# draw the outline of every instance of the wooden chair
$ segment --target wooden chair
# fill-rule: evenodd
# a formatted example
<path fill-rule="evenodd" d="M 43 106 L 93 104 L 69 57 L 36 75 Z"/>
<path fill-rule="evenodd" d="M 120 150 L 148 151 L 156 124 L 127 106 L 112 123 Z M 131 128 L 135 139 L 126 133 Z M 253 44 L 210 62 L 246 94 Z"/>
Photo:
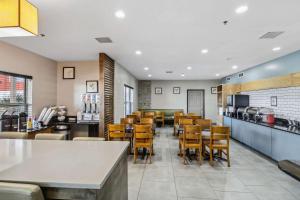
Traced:
<path fill-rule="evenodd" d="M 179 121 L 180 117 L 184 116 L 183 115 L 183 113 L 181 112 L 175 112 L 174 115 L 174 130 L 173 135 L 176 135 L 179 124 Z"/>
<path fill-rule="evenodd" d="M 228 167 L 230 167 L 230 163 L 229 148 L 230 129 L 229 127 L 219 126 L 213 126 L 211 129 L 211 134 L 209 146 L 210 152 L 210 162 L 212 165 L 213 159 L 214 150 L 217 150 L 220 158 L 221 157 L 223 152 L 227 157 Z M 226 152 L 222 151 L 225 150 L 226 150 Z"/>
<path fill-rule="evenodd" d="M 105 141 L 105 138 L 97 137 L 77 137 L 73 138 L 73 141 Z"/>
<path fill-rule="evenodd" d="M 186 117 L 193 120 L 193 124 L 195 124 L 195 121 L 199 119 L 202 119 L 202 116 L 192 115 L 194 116 L 188 116 Z"/>
<path fill-rule="evenodd" d="M 201 126 L 197 125 L 185 125 L 184 128 L 184 132 L 181 138 L 180 139 L 180 154 L 183 154 L 184 164 L 186 164 L 186 150 L 191 149 L 195 149 L 196 153 L 198 153 L 198 159 L 201 164 L 202 160 L 202 130 Z"/>
<path fill-rule="evenodd" d="M 30 184 L 12 183 L 0 182 L 0 199 L 3 200 L 44 200 L 43 192 L 39 186 Z"/>
<path fill-rule="evenodd" d="M 201 126 L 203 130 L 211 131 L 212 124 L 212 120 L 208 119 L 196 119 L 195 121 L 195 125 L 199 125 Z"/>
<path fill-rule="evenodd" d="M 125 125 L 123 124 L 109 124 L 108 127 L 108 140 L 110 141 L 115 140 L 119 140 L 124 141 L 126 136 L 125 133 Z"/>
<path fill-rule="evenodd" d="M 185 117 L 181 117 L 180 119 L 179 117 L 179 127 L 177 131 L 177 134 L 179 134 L 179 133 L 184 131 L 184 126 L 187 125 L 193 125 L 193 120 Z"/>
<path fill-rule="evenodd" d="M 154 119 L 152 118 L 141 118 L 140 123 L 140 125 L 150 125 L 152 130 L 153 134 L 155 134 Z"/>
<path fill-rule="evenodd" d="M 120 120 L 121 124 L 127 125 L 128 127 L 128 125 L 131 126 L 135 123 L 135 119 L 133 118 L 121 118 Z"/>
<path fill-rule="evenodd" d="M 156 123 L 159 122 L 163 123 L 162 124 L 162 127 L 164 127 L 165 123 L 165 113 L 160 111 L 156 111 L 155 116 Z"/>
<path fill-rule="evenodd" d="M 198 114 L 194 113 L 187 113 L 187 116 L 196 116 Z"/>
<path fill-rule="evenodd" d="M 127 115 L 126 118 L 130 118 L 134 119 L 134 122 L 132 123 L 136 124 L 138 120 L 138 116 L 134 114 L 130 114 L 132 115 Z"/>
<path fill-rule="evenodd" d="M 142 112 L 140 111 L 136 111 L 132 113 L 132 115 L 136 115 L 136 119 L 137 121 L 135 122 L 140 122 L 140 120 L 142 117 Z"/>
<path fill-rule="evenodd" d="M 151 125 L 134 125 L 134 163 L 136 163 L 136 161 L 138 153 L 138 149 L 141 148 L 146 148 L 149 152 L 149 157 L 150 163 L 152 162 L 151 157 L 152 157 L 153 149 L 153 136 L 152 129 Z M 147 157 L 146 162 L 147 164 L 147 161 L 148 157 Z"/>
<path fill-rule="evenodd" d="M 26 132 L 0 132 L 0 139 L 27 139 L 28 137 L 28 133 Z"/>
<path fill-rule="evenodd" d="M 35 136 L 35 140 L 65 140 L 65 136 L 67 135 L 63 134 L 49 133 L 42 133 L 40 134 L 36 134 Z"/>
<path fill-rule="evenodd" d="M 145 112 L 143 118 L 151 118 L 155 119 L 155 112 Z"/>

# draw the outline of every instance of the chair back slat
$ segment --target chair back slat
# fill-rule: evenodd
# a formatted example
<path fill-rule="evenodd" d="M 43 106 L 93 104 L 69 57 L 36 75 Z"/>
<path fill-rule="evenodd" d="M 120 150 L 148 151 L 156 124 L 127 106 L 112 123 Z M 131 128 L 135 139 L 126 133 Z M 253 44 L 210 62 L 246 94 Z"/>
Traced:
<path fill-rule="evenodd" d="M 230 129 L 229 127 L 219 126 L 215 126 L 211 128 L 211 140 L 228 140 L 229 142 L 230 133 Z"/>
<path fill-rule="evenodd" d="M 110 124 L 108 125 L 108 129 L 109 135 L 108 133 L 109 139 L 109 140 L 116 139 L 124 140 L 125 136 L 125 125 L 123 124 Z"/>
<path fill-rule="evenodd" d="M 179 124 L 180 126 L 189 125 L 193 125 L 193 120 L 192 119 L 184 118 L 180 118 L 179 120 Z"/>
<path fill-rule="evenodd" d="M 202 136 L 201 137 L 202 130 L 201 126 L 197 125 L 185 125 L 184 128 L 184 133 L 183 138 L 187 140 L 200 140 Z"/>
<path fill-rule="evenodd" d="M 209 119 L 196 119 L 195 121 L 195 125 L 199 125 L 201 126 L 203 130 L 209 130 L 210 132 L 212 125 L 212 121 Z"/>
<path fill-rule="evenodd" d="M 133 125 L 135 121 L 135 119 L 133 118 L 121 118 L 120 122 L 121 120 L 121 124 L 129 125 Z"/>
<path fill-rule="evenodd" d="M 136 123 L 138 120 L 138 116 L 134 114 L 130 114 L 132 115 L 127 115 L 126 118 L 130 118 L 134 119 L 134 123 Z"/>
<path fill-rule="evenodd" d="M 140 120 L 140 124 L 143 125 L 153 125 L 154 121 L 153 118 L 141 118 Z"/>
<path fill-rule="evenodd" d="M 135 125 L 134 128 L 134 138 L 137 139 L 152 139 L 153 137 L 152 131 L 152 127 L 149 125 Z"/>

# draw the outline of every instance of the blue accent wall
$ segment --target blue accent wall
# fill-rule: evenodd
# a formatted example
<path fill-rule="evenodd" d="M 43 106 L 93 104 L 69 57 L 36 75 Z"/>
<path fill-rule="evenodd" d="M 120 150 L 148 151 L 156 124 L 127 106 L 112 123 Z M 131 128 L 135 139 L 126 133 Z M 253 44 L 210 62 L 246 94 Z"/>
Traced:
<path fill-rule="evenodd" d="M 300 72 L 300 50 L 299 50 L 295 52 L 287 55 L 259 65 L 253 67 L 243 71 L 241 71 L 232 75 L 224 77 L 221 81 L 223 84 L 232 83 L 232 84 L 237 83 L 247 82 L 257 80 L 273 77 L 286 75 L 291 73 Z M 240 78 L 237 75 L 243 72 L 244 76 Z M 231 77 L 231 78 L 228 82 L 226 79 L 227 77 Z"/>

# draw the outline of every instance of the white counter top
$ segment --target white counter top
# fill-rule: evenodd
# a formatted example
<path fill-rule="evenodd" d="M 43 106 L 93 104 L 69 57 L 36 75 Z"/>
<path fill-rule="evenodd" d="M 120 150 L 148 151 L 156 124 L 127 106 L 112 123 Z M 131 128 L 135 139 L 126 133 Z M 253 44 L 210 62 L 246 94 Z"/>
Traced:
<path fill-rule="evenodd" d="M 121 157 L 122 154 L 127 150 L 128 142 L 112 142 L 64 141 L 27 140 L 10 140 L 0 139 L 0 181 L 14 182 L 31 183 L 44 187 L 73 188 L 100 189 L 110 174 L 112 169 Z"/>

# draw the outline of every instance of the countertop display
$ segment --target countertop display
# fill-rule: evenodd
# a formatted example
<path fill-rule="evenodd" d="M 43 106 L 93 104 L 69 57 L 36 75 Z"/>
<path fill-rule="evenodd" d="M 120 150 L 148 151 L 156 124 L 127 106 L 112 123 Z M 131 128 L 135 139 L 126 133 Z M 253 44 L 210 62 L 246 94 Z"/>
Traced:
<path fill-rule="evenodd" d="M 123 175 L 127 180 L 127 154 L 128 142 L 119 142 L 69 141 L 56 141 L 34 140 L 0 140 L 0 181 L 12 182 L 31 183 L 47 189 L 55 188 L 67 189 L 86 189 L 98 191 L 106 187 L 109 178 L 114 175 L 114 170 L 119 170 L 123 171 Z M 120 184 L 126 182 L 119 180 Z M 121 177 L 114 177 L 116 180 Z M 124 164 L 121 167 L 120 163 Z M 97 197 L 96 199 L 102 199 Z"/>
<path fill-rule="evenodd" d="M 226 116 L 223 117 L 226 117 L 231 118 L 236 120 L 240 120 L 241 121 L 255 124 L 271 128 L 292 133 L 300 135 L 300 129 L 297 127 L 292 127 L 282 126 L 274 124 L 269 124 L 260 122 L 256 122 L 252 120 L 247 121 L 245 120 L 235 118 Z"/>

